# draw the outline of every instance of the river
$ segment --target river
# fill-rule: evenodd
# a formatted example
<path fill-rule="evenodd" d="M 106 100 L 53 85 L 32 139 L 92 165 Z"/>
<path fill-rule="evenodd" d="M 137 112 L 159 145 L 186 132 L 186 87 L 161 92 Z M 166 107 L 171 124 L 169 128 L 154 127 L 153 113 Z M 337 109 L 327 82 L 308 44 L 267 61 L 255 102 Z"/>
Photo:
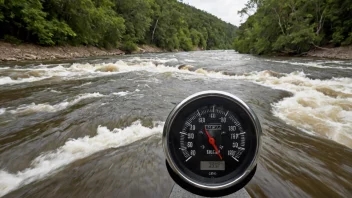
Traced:
<path fill-rule="evenodd" d="M 165 160 L 161 147 L 161 135 L 164 122 L 168 114 L 177 103 L 193 93 L 205 90 L 222 90 L 236 95 L 248 103 L 258 116 L 263 128 L 262 150 L 256 175 L 246 188 L 252 197 L 352 197 L 352 61 L 305 58 L 281 57 L 260 57 L 239 54 L 233 51 L 205 51 L 203 52 L 190 52 L 150 54 L 54 61 L 18 62 L 0 63 L 0 196 L 7 197 L 168 197 L 174 183 L 169 176 L 165 167 Z M 188 65 L 179 69 L 184 64 Z"/>

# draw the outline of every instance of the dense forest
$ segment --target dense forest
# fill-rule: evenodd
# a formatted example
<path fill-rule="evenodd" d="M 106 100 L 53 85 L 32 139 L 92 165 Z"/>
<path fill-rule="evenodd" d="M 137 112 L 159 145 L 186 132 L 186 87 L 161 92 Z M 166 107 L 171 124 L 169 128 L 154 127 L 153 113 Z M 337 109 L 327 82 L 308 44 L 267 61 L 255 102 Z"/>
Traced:
<path fill-rule="evenodd" d="M 113 48 L 118 47 L 128 51 L 132 51 L 136 48 L 136 44 L 151 44 L 169 50 L 180 49 L 187 50 L 191 50 L 196 47 L 204 49 L 227 49 L 232 48 L 236 27 L 228 23 L 224 22 L 212 15 L 185 4 L 179 2 L 175 0 L 0 0 L 0 39 L 14 43 L 29 42 L 47 46 L 68 44 L 71 45 L 87 45 L 108 48 Z"/>
<path fill-rule="evenodd" d="M 318 48 L 322 46 L 343 46 L 352 44 L 352 0 L 250 0 L 246 5 L 246 7 L 240 11 L 241 14 L 249 16 L 246 22 L 242 24 L 237 32 L 238 36 L 235 40 L 234 44 L 234 48 L 241 53 L 264 54 L 274 53 L 299 54 L 306 52 L 311 49 Z"/>

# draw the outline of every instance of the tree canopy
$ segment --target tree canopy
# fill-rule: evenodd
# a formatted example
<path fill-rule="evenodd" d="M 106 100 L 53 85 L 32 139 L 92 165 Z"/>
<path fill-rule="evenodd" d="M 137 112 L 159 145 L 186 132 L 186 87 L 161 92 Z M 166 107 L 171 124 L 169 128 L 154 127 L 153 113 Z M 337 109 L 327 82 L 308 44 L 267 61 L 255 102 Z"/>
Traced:
<path fill-rule="evenodd" d="M 339 46 L 352 44 L 352 0 L 249 0 L 245 8 L 239 12 L 244 15 L 248 14 L 250 15 L 245 23 L 242 24 L 237 32 L 238 36 L 235 40 L 234 47 L 239 52 L 244 53 L 263 54 L 274 53 L 297 54 L 305 52 L 313 48 L 328 45 Z M 249 14 L 252 10 L 256 10 L 253 16 Z"/>
<path fill-rule="evenodd" d="M 64 44 L 77 45 L 87 45 L 110 48 L 113 47 L 120 47 L 125 48 L 129 51 L 134 49 L 137 44 L 150 44 L 170 50 L 180 49 L 187 50 L 191 50 L 196 47 L 207 49 L 231 49 L 237 27 L 225 22 L 210 14 L 174 0 L 0 0 L 0 39 L 15 42 L 29 42 L 47 46 Z"/>

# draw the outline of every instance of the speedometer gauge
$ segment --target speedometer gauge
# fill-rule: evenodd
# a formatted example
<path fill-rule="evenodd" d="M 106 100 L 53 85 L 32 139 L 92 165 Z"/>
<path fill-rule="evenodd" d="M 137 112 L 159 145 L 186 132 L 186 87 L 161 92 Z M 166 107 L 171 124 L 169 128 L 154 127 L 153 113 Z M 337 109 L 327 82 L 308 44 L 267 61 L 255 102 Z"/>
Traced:
<path fill-rule="evenodd" d="M 187 98 L 175 107 L 170 114 L 166 121 L 163 133 L 163 146 L 167 161 L 167 165 L 169 172 L 172 177 L 179 185 L 187 190 L 200 195 L 210 196 L 214 195 L 219 196 L 229 194 L 245 186 L 253 176 L 256 169 L 256 163 L 260 146 L 261 127 L 257 118 L 252 110 L 242 101 L 238 98 L 226 92 L 214 91 L 208 91 L 195 94 Z"/>

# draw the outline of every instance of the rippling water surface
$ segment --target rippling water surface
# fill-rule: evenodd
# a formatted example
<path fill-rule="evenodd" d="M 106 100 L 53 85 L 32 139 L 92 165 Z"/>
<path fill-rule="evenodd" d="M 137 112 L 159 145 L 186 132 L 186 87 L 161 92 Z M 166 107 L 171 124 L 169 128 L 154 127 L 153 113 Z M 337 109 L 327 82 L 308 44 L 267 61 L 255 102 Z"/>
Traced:
<path fill-rule="evenodd" d="M 207 51 L 203 52 L 153 54 L 83 59 L 52 62 L 37 62 L 1 63 L 0 68 L 0 196 L 9 197 L 168 197 L 173 186 L 173 182 L 166 171 L 161 146 L 161 135 L 164 121 L 173 107 L 186 97 L 196 92 L 206 90 L 222 90 L 237 95 L 250 105 L 259 117 L 263 130 L 263 145 L 257 173 L 246 189 L 254 197 L 352 197 L 352 62 L 348 61 L 302 58 L 271 58 L 237 54 L 233 51 Z"/>

